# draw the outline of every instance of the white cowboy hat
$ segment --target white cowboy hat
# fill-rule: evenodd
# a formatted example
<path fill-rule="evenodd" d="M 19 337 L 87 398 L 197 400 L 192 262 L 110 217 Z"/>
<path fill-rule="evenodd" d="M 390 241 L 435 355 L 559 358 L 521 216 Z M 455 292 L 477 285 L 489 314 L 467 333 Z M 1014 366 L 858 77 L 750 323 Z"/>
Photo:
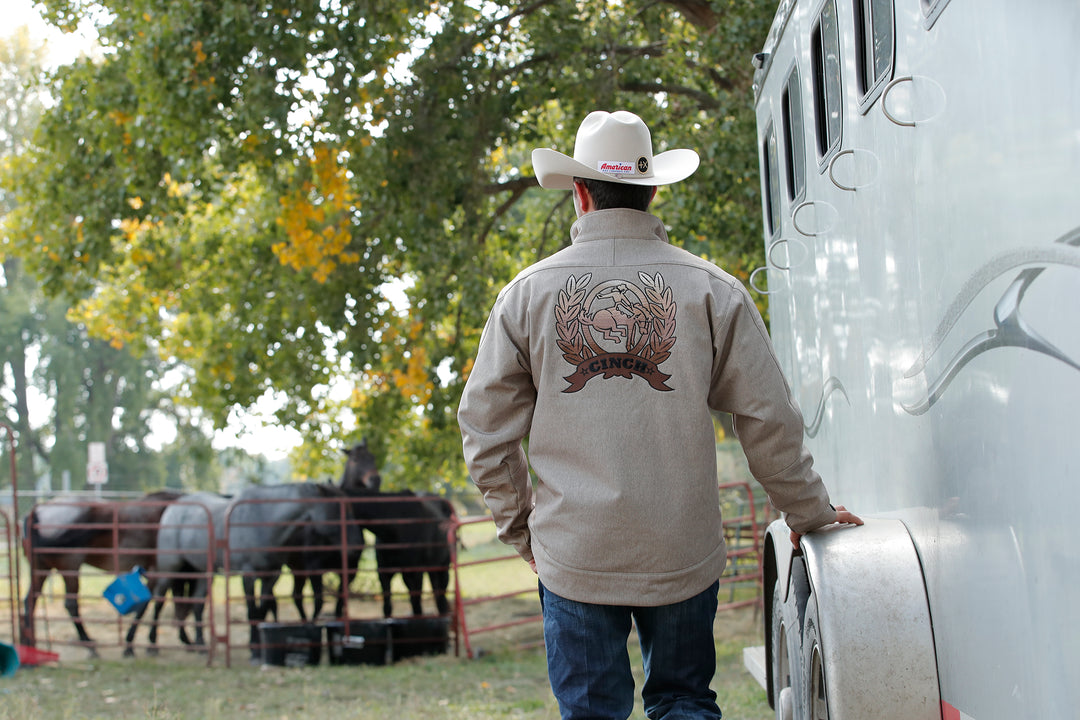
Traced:
<path fill-rule="evenodd" d="M 693 173 L 699 165 L 699 157 L 695 151 L 687 149 L 674 149 L 653 156 L 650 130 L 637 115 L 626 111 L 607 112 L 595 110 L 582 121 L 577 134 L 573 158 L 554 150 L 542 147 L 532 151 L 532 160 L 536 176 L 541 187 L 549 189 L 571 189 L 575 177 L 646 186 L 665 185 L 680 181 Z"/>

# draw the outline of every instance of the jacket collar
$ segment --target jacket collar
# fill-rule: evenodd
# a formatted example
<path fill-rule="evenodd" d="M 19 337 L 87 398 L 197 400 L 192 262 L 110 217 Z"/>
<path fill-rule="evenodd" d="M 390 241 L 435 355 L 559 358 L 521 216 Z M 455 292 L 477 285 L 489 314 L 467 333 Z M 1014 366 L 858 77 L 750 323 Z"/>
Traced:
<path fill-rule="evenodd" d="M 570 235 L 573 244 L 606 239 L 624 239 L 657 240 L 668 244 L 669 240 L 663 224 L 658 218 L 650 213 L 628 209 L 608 209 L 588 212 L 577 219 L 571 228 Z"/>

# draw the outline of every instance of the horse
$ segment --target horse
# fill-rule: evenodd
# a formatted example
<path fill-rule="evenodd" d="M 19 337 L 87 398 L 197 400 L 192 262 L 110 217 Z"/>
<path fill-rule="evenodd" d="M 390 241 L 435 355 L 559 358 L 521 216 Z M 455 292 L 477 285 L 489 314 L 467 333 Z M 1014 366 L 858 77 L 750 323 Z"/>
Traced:
<path fill-rule="evenodd" d="M 159 617 L 166 592 L 171 588 L 176 605 L 178 573 L 202 573 L 192 591 L 195 620 L 195 644 L 203 644 L 201 610 L 206 598 L 206 575 L 211 556 L 206 543 L 212 539 L 227 539 L 226 548 L 215 542 L 213 571 L 241 572 L 251 638 L 252 661 L 256 660 L 256 625 L 269 615 L 278 621 L 278 604 L 272 592 L 285 564 L 297 569 L 302 574 L 309 571 L 313 586 L 317 588 L 316 605 L 321 597 L 321 565 L 334 561 L 331 569 L 348 568 L 347 578 L 342 581 L 342 593 L 354 574 L 363 540 L 360 528 L 352 523 L 348 504 L 329 502 L 344 495 L 336 486 L 307 483 L 287 483 L 283 485 L 248 487 L 230 499 L 211 493 L 195 493 L 163 515 L 158 538 L 159 579 L 154 591 L 154 617 Z M 180 641 L 188 642 L 183 626 L 188 611 L 177 604 L 176 619 L 181 625 Z M 293 598 L 302 615 L 301 582 L 294 583 Z M 349 550 L 346 561 L 341 560 L 342 537 Z M 256 596 L 256 581 L 260 586 Z"/>
<path fill-rule="evenodd" d="M 305 537 L 298 545 L 304 549 L 290 553 L 286 561 L 293 575 L 293 600 L 302 621 L 307 621 L 304 604 L 304 588 L 306 583 L 310 583 L 313 596 L 312 621 L 318 617 L 324 604 L 324 573 L 334 573 L 341 579 L 336 597 L 334 616 L 339 619 L 343 617 L 350 584 L 355 577 L 364 546 L 361 528 L 354 524 L 347 529 L 344 554 L 340 544 L 326 549 L 314 549 L 324 544 L 310 525 L 305 528 Z M 348 509 L 351 518 L 351 505 Z"/>
<path fill-rule="evenodd" d="M 448 615 L 449 607 L 446 597 L 451 559 L 451 549 L 447 536 L 447 528 L 455 513 L 450 502 L 433 495 L 417 495 L 410 490 L 388 493 L 380 491 L 381 478 L 374 455 L 368 450 L 366 439 L 345 451 L 347 461 L 339 486 L 352 500 L 352 513 L 357 522 L 376 537 L 375 550 L 383 602 L 383 617 L 392 618 L 391 580 L 399 572 L 409 592 L 411 608 L 414 616 L 423 615 L 421 599 L 424 573 L 429 576 L 438 615 Z"/>
<path fill-rule="evenodd" d="M 157 525 L 164 510 L 183 493 L 165 490 L 149 493 L 134 501 L 101 501 L 57 499 L 35 505 L 24 519 L 23 546 L 31 574 L 30 587 L 25 597 L 20 635 L 24 644 L 34 646 L 35 638 L 33 617 L 37 600 L 47 577 L 54 570 L 63 577 L 65 588 L 65 606 L 82 644 L 88 647 L 91 657 L 97 657 L 97 651 L 82 622 L 78 603 L 80 566 L 86 564 L 117 574 L 128 572 L 138 565 L 152 575 L 156 566 Z M 139 606 L 126 639 L 125 656 L 134 656 L 132 642 L 146 607 L 145 603 Z"/>
<path fill-rule="evenodd" d="M 225 512 L 232 498 L 212 492 L 197 492 L 180 499 L 166 508 L 161 517 L 156 543 L 158 576 L 152 590 L 154 601 L 153 623 L 150 632 L 150 644 L 156 646 L 158 622 L 167 593 L 172 591 L 176 621 L 179 625 L 179 638 L 184 645 L 205 645 L 202 620 L 208 589 L 208 575 L 223 568 L 224 564 L 222 548 L 214 541 L 224 525 Z M 189 639 L 184 624 L 189 611 L 194 613 L 195 627 L 195 640 Z M 180 602 L 181 597 L 191 597 L 190 601 Z"/>
<path fill-rule="evenodd" d="M 344 490 L 352 489 L 372 491 L 379 491 L 381 486 L 381 478 L 375 456 L 368 447 L 367 438 L 363 437 L 362 441 L 342 451 L 346 458 L 346 463 L 339 484 Z"/>

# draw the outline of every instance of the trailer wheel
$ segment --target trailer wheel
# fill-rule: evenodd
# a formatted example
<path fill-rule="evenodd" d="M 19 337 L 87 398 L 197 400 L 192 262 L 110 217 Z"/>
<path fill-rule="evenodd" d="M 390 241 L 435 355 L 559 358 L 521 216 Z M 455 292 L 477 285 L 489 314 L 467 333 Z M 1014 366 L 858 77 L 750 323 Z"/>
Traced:
<path fill-rule="evenodd" d="M 803 536 L 800 554 L 788 554 L 790 529 L 779 519 L 770 526 L 769 535 L 774 561 L 766 567 L 775 571 L 768 644 L 770 697 L 779 719 L 808 720 L 942 720 L 934 640 L 921 564 L 906 526 L 896 519 L 867 518 L 863 527 L 826 529 Z M 786 710 L 785 693 L 790 699 L 791 711 Z M 785 650 L 788 675 L 784 675 Z M 780 627 L 787 642 L 781 642 Z"/>
<path fill-rule="evenodd" d="M 773 588 L 770 638 L 771 648 L 771 675 L 773 683 L 773 704 L 776 720 L 795 720 L 794 706 L 801 686 L 799 668 L 800 650 L 799 645 L 800 637 L 798 612 L 794 596 L 796 591 L 792 591 L 787 602 L 784 601 L 785 591 L 778 579 Z"/>
<path fill-rule="evenodd" d="M 820 641 L 818 610 L 816 596 L 811 594 L 806 606 L 802 637 L 802 662 L 799 670 L 805 673 L 805 706 L 807 710 L 807 720 L 829 720 L 830 716 L 828 706 L 828 685 L 825 670 L 824 649 Z"/>

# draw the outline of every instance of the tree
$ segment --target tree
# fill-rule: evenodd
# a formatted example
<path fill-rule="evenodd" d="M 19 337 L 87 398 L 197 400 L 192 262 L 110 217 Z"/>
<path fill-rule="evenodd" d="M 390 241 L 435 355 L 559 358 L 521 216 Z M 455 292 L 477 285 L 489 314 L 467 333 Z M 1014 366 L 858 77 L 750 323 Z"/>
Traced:
<path fill-rule="evenodd" d="M 29 375 L 27 364 L 29 341 L 36 333 L 36 327 L 40 318 L 34 307 L 40 298 L 35 295 L 36 284 L 24 274 L 21 260 L 2 251 L 10 242 L 6 232 L 0 233 L 0 257 L 2 270 L 0 290 L 0 371 L 6 370 L 0 384 L 9 393 L 7 398 L 0 397 L 0 405 L 9 405 L 3 416 L 18 436 L 16 472 L 20 478 L 34 479 L 34 443 L 26 441 L 33 437 L 30 424 Z M 8 160 L 24 150 L 42 109 L 40 98 L 33 86 L 44 60 L 44 47 L 33 45 L 26 27 L 17 29 L 8 39 L 0 39 L 0 162 L 6 167 Z M 11 194 L 0 187 L 0 218 L 6 218 L 15 205 Z"/>
<path fill-rule="evenodd" d="M 73 488 L 81 488 L 86 480 L 87 442 L 105 441 L 110 473 L 109 489 L 134 490 L 161 486 L 167 474 L 162 455 L 148 451 L 147 440 L 151 432 L 150 416 L 167 408 L 169 398 L 156 385 L 168 369 L 151 352 L 137 356 L 107 340 L 89 336 L 86 327 L 69 321 L 70 298 L 64 291 L 47 298 L 35 278 L 26 272 L 24 260 L 11 249 L 26 247 L 17 224 L 10 222 L 19 209 L 19 199 L 6 188 L 0 188 L 0 262 L 0 370 L 0 416 L 16 430 L 19 486 L 33 489 L 37 477 L 48 471 L 56 488 L 66 472 Z M 33 130 L 45 111 L 37 83 L 44 60 L 43 46 L 34 45 L 24 27 L 7 39 L 0 39 L 0 155 L 5 167 L 27 151 Z M 189 448 L 187 454 L 174 459 L 190 469 L 198 469 L 197 455 Z"/>
<path fill-rule="evenodd" d="M 278 418 L 301 429 L 319 451 L 298 457 L 311 477 L 341 468 L 331 446 L 349 433 L 366 434 L 403 480 L 427 484 L 464 478 L 454 412 L 484 318 L 499 287 L 523 266 L 562 247 L 574 214 L 565 194 L 536 192 L 528 151 L 549 144 L 569 151 L 579 119 L 595 108 L 635 110 L 671 146 L 696 147 L 704 162 L 692 181 L 661 192 L 656 207 L 678 244 L 721 263 L 743 278 L 761 260 L 758 185 L 749 59 L 767 33 L 775 2 L 638 1 L 311 0 L 282 4 L 261 0 L 104 0 L 99 18 L 104 57 L 59 70 L 54 79 L 55 104 L 11 177 L 22 198 L 23 254 L 51 291 L 85 294 L 79 316 L 96 335 L 140 349 L 152 348 L 192 369 L 184 395 L 222 424 L 228 412 L 274 390 L 287 399 Z M 71 26 L 95 5 L 84 0 L 45 0 L 52 21 Z M 404 288 L 408 306 L 399 311 L 387 301 L 387 286 Z"/>

